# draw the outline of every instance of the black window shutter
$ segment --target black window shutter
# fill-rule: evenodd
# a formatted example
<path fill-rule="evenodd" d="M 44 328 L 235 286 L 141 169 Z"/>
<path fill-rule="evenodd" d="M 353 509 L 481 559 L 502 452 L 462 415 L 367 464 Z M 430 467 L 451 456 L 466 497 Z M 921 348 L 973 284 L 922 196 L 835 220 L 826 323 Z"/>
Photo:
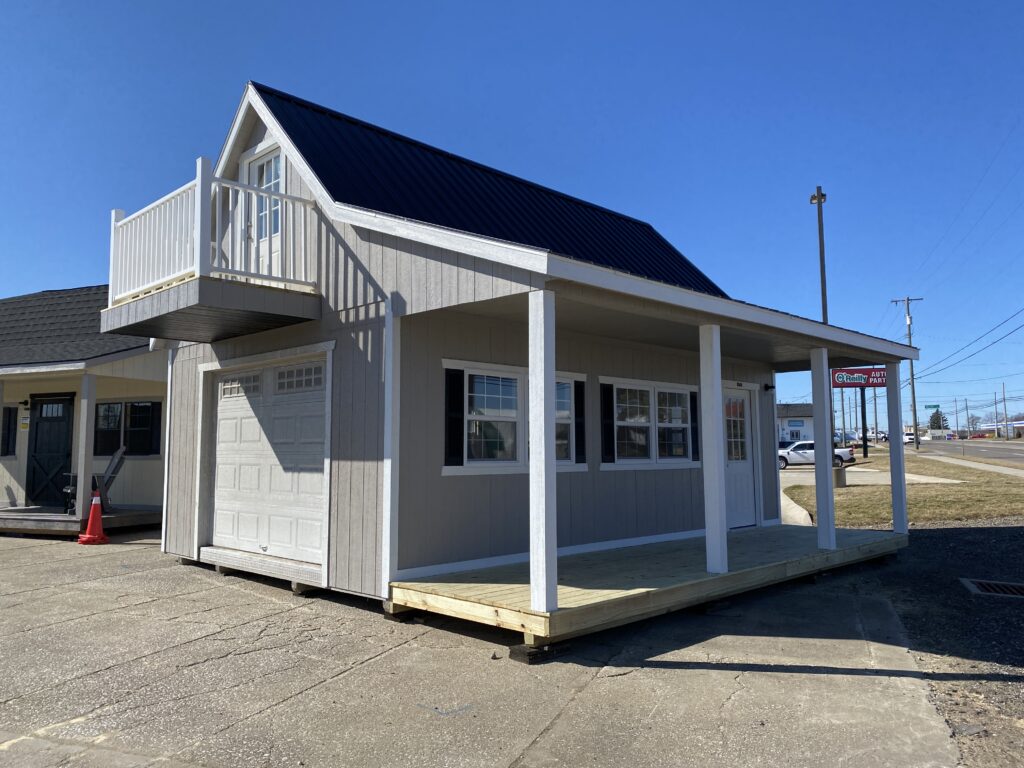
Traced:
<path fill-rule="evenodd" d="M 610 384 L 600 384 L 601 440 L 601 462 L 606 463 L 615 463 L 615 417 L 614 386 Z"/>
<path fill-rule="evenodd" d="M 585 399 L 586 381 L 575 381 L 573 386 L 574 408 L 574 434 L 575 464 L 586 464 L 586 436 L 585 432 L 586 416 L 586 406 Z"/>
<path fill-rule="evenodd" d="M 691 451 L 692 461 L 700 461 L 700 450 L 699 421 L 698 398 L 697 393 L 691 391 L 690 395 Z"/>
<path fill-rule="evenodd" d="M 159 455 L 161 452 L 161 402 L 152 402 L 151 407 L 150 440 L 150 451 L 151 455 Z"/>
<path fill-rule="evenodd" d="M 0 456 L 7 456 L 15 454 L 17 419 L 17 407 L 4 407 L 2 410 L 2 433 L 0 433 Z"/>
<path fill-rule="evenodd" d="M 465 417 L 464 410 L 464 371 L 460 369 L 445 369 L 445 445 L 444 466 L 461 466 L 464 462 Z"/>

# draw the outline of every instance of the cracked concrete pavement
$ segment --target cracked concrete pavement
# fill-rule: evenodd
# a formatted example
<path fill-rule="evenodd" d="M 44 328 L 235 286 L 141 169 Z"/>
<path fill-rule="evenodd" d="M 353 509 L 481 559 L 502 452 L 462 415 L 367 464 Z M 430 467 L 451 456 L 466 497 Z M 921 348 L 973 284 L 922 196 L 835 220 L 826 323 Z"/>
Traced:
<path fill-rule="evenodd" d="M 959 757 L 946 725 L 928 701 L 928 687 L 905 648 L 901 625 L 888 602 L 865 589 L 804 583 L 779 587 L 716 605 L 705 613 L 682 612 L 572 642 L 569 652 L 544 665 L 526 666 L 507 659 L 515 635 L 432 616 L 407 624 L 386 621 L 374 602 L 338 595 L 293 596 L 280 582 L 215 574 L 160 554 L 155 539 L 129 534 L 102 548 L 29 538 L 0 537 L 0 766 L 232 766 L 704 766 L 953 766 Z"/>

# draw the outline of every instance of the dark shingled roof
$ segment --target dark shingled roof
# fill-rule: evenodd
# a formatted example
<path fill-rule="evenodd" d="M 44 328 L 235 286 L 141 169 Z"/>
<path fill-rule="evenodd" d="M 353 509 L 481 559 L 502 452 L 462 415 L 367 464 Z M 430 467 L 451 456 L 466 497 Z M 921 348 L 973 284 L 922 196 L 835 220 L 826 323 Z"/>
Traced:
<path fill-rule="evenodd" d="M 4 366 L 84 361 L 125 350 L 149 347 L 147 338 L 100 333 L 100 311 L 108 305 L 108 285 L 46 291 L 0 300 L 0 366 Z"/>
<path fill-rule="evenodd" d="M 477 163 L 257 83 L 251 83 L 335 202 L 540 249 L 573 259 L 724 298 L 724 292 L 648 224 Z"/>
<path fill-rule="evenodd" d="M 809 418 L 813 417 L 813 404 L 783 404 L 779 403 L 776 407 L 777 418 Z"/>

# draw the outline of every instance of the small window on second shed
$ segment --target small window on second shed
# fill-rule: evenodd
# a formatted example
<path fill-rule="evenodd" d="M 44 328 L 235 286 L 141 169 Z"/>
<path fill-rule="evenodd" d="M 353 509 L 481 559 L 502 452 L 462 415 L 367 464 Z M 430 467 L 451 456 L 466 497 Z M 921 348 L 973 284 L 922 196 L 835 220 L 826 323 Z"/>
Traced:
<path fill-rule="evenodd" d="M 127 455 L 155 455 L 160 453 L 161 415 L 161 402 L 130 402 L 125 404 L 127 411 L 124 441 Z"/>
<path fill-rule="evenodd" d="M 2 412 L 2 429 L 0 429 L 0 456 L 10 456 L 15 455 L 16 448 L 17 426 L 17 415 L 18 411 L 17 407 L 3 407 Z"/>
<path fill-rule="evenodd" d="M 276 369 L 276 393 L 282 393 L 318 389 L 323 388 L 323 363 L 308 363 Z"/>
<path fill-rule="evenodd" d="M 122 423 L 123 403 L 100 403 L 96 405 L 94 448 L 94 456 L 111 456 L 120 448 L 122 439 Z"/>

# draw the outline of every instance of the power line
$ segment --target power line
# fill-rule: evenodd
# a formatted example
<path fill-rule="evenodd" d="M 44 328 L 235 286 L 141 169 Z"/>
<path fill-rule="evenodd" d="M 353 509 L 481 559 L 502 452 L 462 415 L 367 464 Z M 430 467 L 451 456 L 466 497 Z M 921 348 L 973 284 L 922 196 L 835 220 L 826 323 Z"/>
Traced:
<path fill-rule="evenodd" d="M 1010 316 L 977 337 L 940 360 L 925 367 L 918 375 L 922 376 L 927 372 L 949 359 L 963 351 L 1003 325 L 1024 312 L 1024 306 Z"/>
<path fill-rule="evenodd" d="M 998 158 L 1019 126 L 1024 113 L 1021 113 L 992 157 L 981 175 L 969 194 L 964 200 L 956 214 L 950 221 L 943 233 L 923 259 L 915 271 L 919 272 L 928 262 L 948 235 L 965 210 L 967 206 L 981 187 L 982 184 Z"/>
<path fill-rule="evenodd" d="M 1013 329 L 1003 336 L 993 341 L 960 360 L 934 371 L 926 376 L 936 374 L 960 364 L 966 360 L 971 358 L 990 348 L 1009 336 L 1024 328 L 1024 323 Z"/>

